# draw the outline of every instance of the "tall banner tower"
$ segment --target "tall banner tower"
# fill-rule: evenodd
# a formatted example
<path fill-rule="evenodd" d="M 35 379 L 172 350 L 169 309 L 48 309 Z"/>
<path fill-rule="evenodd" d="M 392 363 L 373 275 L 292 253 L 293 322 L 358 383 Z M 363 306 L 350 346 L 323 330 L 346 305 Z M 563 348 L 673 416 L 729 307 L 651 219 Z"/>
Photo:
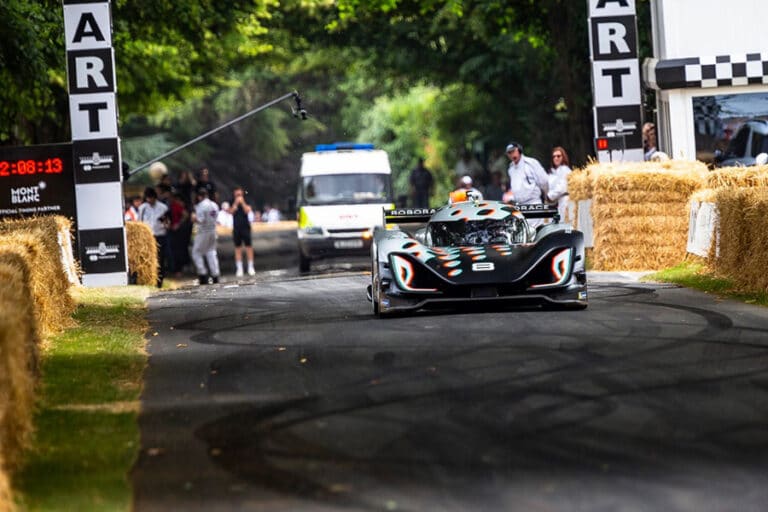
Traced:
<path fill-rule="evenodd" d="M 128 283 L 126 241 L 123 213 L 122 168 L 117 123 L 116 80 L 114 52 L 112 45 L 111 7 L 109 0 L 63 0 L 72 145 L 79 258 L 83 272 L 83 285 L 88 286 L 124 285 Z"/>
<path fill-rule="evenodd" d="M 606 162 L 610 160 L 643 161 L 641 82 L 637 36 L 635 0 L 588 0 L 590 48 L 592 76 L 594 127 L 597 157 L 600 162 Z"/>

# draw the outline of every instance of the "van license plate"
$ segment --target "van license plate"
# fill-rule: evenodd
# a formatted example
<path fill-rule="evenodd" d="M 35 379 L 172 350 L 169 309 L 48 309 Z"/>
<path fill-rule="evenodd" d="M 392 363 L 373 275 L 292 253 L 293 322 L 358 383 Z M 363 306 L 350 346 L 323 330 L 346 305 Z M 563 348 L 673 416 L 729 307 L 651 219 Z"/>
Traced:
<path fill-rule="evenodd" d="M 363 241 L 358 239 L 353 239 L 351 240 L 340 240 L 334 241 L 334 248 L 339 249 L 355 249 L 363 247 Z"/>

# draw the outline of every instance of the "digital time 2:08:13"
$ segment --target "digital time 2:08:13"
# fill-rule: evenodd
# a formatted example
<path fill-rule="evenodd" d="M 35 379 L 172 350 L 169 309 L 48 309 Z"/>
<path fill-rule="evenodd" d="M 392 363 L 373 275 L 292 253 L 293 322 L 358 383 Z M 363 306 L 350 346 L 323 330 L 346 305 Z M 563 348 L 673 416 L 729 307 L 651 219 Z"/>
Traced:
<path fill-rule="evenodd" d="M 63 172 L 63 164 L 61 158 L 51 158 L 43 160 L 34 160 L 0 161 L 0 177 L 16 175 L 51 174 L 59 174 Z"/>

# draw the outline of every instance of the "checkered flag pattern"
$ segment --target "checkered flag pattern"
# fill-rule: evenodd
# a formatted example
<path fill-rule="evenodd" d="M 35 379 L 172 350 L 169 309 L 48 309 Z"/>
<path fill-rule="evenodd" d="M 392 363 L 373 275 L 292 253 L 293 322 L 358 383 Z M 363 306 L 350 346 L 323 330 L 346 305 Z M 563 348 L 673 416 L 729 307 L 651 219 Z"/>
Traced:
<path fill-rule="evenodd" d="M 724 86 L 743 86 L 757 84 L 768 84 L 768 52 L 735 55 L 714 56 L 664 60 L 656 61 L 652 67 L 655 73 L 655 80 L 651 79 L 651 85 L 658 89 L 699 88 L 708 88 Z"/>

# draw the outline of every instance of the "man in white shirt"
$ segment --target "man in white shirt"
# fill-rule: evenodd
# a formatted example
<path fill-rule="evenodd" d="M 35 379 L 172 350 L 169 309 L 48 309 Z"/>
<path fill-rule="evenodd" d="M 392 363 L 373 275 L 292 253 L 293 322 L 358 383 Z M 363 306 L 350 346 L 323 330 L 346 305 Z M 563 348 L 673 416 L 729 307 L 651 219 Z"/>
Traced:
<path fill-rule="evenodd" d="M 200 284 L 208 284 L 208 270 L 213 283 L 218 283 L 220 274 L 219 263 L 216 248 L 216 222 L 219 211 L 218 206 L 208 198 L 208 191 L 202 187 L 197 190 L 197 200 L 192 217 L 197 228 L 194 239 L 192 251 L 192 257 L 196 267 Z M 206 260 L 209 268 L 206 270 Z"/>
<path fill-rule="evenodd" d="M 513 142 L 506 147 L 506 153 L 510 161 L 508 172 L 510 183 L 510 189 L 513 195 L 513 201 L 518 204 L 526 205 L 531 204 L 541 204 L 548 191 L 548 177 L 546 172 L 537 160 L 523 155 L 523 147 L 519 143 Z"/>
<path fill-rule="evenodd" d="M 151 187 L 146 187 L 144 194 L 145 202 L 139 206 L 137 220 L 148 225 L 152 231 L 156 241 L 158 250 L 158 275 L 157 288 L 162 287 L 167 256 L 169 249 L 167 240 L 168 210 L 168 206 L 159 200 L 155 189 Z"/>

